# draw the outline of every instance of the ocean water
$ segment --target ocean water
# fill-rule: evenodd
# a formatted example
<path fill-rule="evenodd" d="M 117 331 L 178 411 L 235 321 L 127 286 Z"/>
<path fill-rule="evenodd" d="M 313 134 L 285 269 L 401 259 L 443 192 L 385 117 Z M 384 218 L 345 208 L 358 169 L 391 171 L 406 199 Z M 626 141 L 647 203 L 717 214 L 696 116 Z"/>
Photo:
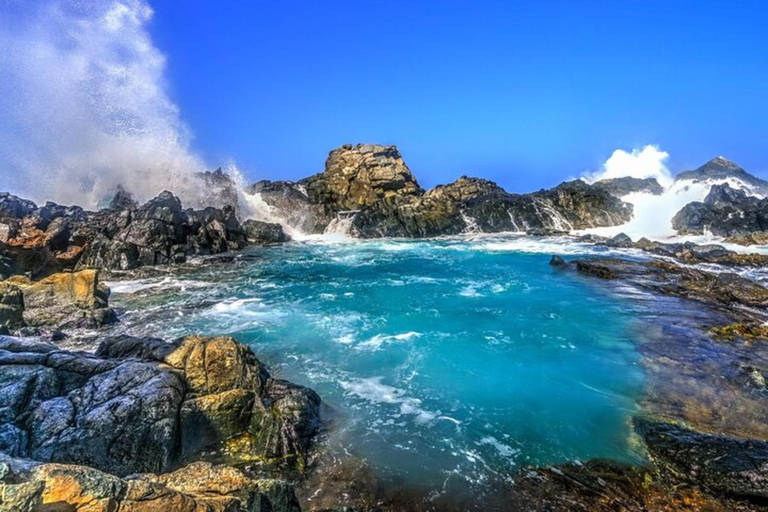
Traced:
<path fill-rule="evenodd" d="M 185 273 L 112 283 L 112 303 L 121 313 L 120 331 L 172 338 L 191 333 L 231 335 L 250 345 L 273 374 L 316 389 L 328 406 L 331 420 L 326 445 L 365 461 L 382 481 L 404 481 L 440 491 L 454 485 L 479 486 L 512 481 L 526 466 L 581 461 L 598 457 L 637 462 L 641 457 L 631 435 L 630 418 L 636 410 L 644 379 L 633 333 L 637 332 L 632 307 L 581 277 L 558 273 L 547 264 L 551 254 L 594 254 L 600 247 L 499 236 L 422 241 L 303 242 L 250 250 L 235 262 L 201 265 Z"/>

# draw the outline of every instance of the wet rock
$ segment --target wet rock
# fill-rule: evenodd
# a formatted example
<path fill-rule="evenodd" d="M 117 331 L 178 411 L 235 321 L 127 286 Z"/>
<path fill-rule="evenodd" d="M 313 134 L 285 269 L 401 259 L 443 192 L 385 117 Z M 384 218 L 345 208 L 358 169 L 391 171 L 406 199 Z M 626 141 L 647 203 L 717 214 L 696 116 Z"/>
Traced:
<path fill-rule="evenodd" d="M 239 215 L 241 206 L 239 200 L 237 186 L 234 180 L 220 168 L 212 172 L 208 171 L 199 173 L 196 175 L 202 182 L 203 199 L 201 201 L 201 205 L 215 207 L 222 209 L 228 206 L 234 209 L 236 215 Z"/>
<path fill-rule="evenodd" d="M 553 255 L 550 260 L 549 265 L 557 268 L 561 268 L 566 266 L 566 262 L 565 261 L 562 257 L 555 255 Z"/>
<path fill-rule="evenodd" d="M 699 433 L 674 424 L 646 419 L 635 419 L 635 428 L 644 440 L 657 466 L 676 479 L 686 480 L 702 488 L 712 492 L 756 501 L 763 504 L 768 497 L 768 443 L 764 441 L 735 439 L 722 436 Z"/>
<path fill-rule="evenodd" d="M 231 338 L 185 337 L 171 344 L 152 338 L 143 339 L 122 336 L 103 340 L 95 355 L 62 351 L 52 345 L 0 336 L 0 385 L 4 390 L 0 403 L 0 452 L 44 462 L 80 464 L 120 476 L 137 472 L 165 472 L 194 457 L 203 449 L 221 447 L 234 440 L 242 450 L 230 453 L 232 460 L 257 460 L 300 469 L 304 467 L 313 438 L 320 426 L 319 409 L 320 399 L 313 391 L 287 382 L 273 379 L 251 351 Z"/>
<path fill-rule="evenodd" d="M 659 195 L 663 193 L 664 189 L 655 178 L 647 178 L 643 179 L 630 177 L 620 177 L 622 178 L 606 179 L 597 181 L 592 184 L 605 190 L 615 197 L 622 197 L 632 193 L 646 193 L 654 195 Z"/>
<path fill-rule="evenodd" d="M 750 196 L 743 190 L 737 190 L 732 188 L 727 184 L 713 186 L 703 202 L 692 202 L 681 209 L 672 219 L 672 227 L 682 234 L 702 234 L 709 232 L 717 236 L 732 237 L 747 237 L 754 233 L 760 233 L 768 230 L 768 200 Z"/>
<path fill-rule="evenodd" d="M 109 205 L 109 209 L 116 210 L 135 210 L 139 206 L 132 193 L 121 185 L 118 185 L 116 193 Z"/>
<path fill-rule="evenodd" d="M 629 248 L 633 247 L 633 241 L 627 234 L 621 233 L 609 239 L 604 242 L 606 246 L 614 248 Z"/>
<path fill-rule="evenodd" d="M 722 326 L 718 326 L 710 328 L 709 332 L 718 339 L 732 341 L 739 339 L 744 340 L 768 339 L 768 326 L 762 324 L 752 323 L 741 323 L 737 324 L 730 324 Z"/>
<path fill-rule="evenodd" d="M 283 231 L 283 227 L 277 223 L 269 223 L 248 219 L 243 224 L 243 228 L 245 236 L 249 243 L 254 244 L 266 244 L 281 243 L 289 241 L 290 237 Z"/>
<path fill-rule="evenodd" d="M 530 229 L 526 231 L 526 235 L 530 236 L 541 237 L 548 237 L 568 235 L 569 231 L 562 230 L 550 228 L 536 228 L 534 229 Z"/>
<path fill-rule="evenodd" d="M 634 261 L 612 258 L 582 259 L 569 264 L 583 274 L 606 279 L 620 279 L 628 281 L 641 287 L 669 295 L 693 299 L 715 305 L 726 306 L 733 306 L 737 305 L 761 308 L 768 306 L 768 289 L 753 281 L 743 278 L 736 274 L 725 272 L 719 274 L 682 266 L 664 261 Z"/>
<path fill-rule="evenodd" d="M 330 205 L 312 202 L 307 194 L 307 182 L 313 178 L 308 178 L 298 183 L 286 181 L 271 181 L 265 180 L 257 182 L 246 189 L 246 193 L 257 196 L 256 202 L 262 201 L 266 206 L 276 213 L 282 222 L 304 233 L 317 234 L 322 233 L 335 216 L 335 209 Z"/>

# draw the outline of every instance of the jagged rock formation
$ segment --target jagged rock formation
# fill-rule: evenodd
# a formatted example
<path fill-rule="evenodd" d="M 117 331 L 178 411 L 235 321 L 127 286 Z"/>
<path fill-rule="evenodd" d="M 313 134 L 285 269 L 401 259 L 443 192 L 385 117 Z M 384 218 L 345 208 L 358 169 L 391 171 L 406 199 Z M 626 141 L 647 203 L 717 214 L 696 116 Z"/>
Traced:
<path fill-rule="evenodd" d="M 250 350 L 231 338 L 210 338 L 191 336 L 169 343 L 156 339 L 122 336 L 103 340 L 95 355 L 62 351 L 52 345 L 0 336 L 0 385 L 4 390 L 0 412 L 0 451 L 11 456 L 39 461 L 84 465 L 119 476 L 140 472 L 163 473 L 174 469 L 206 448 L 238 446 L 238 452 L 226 451 L 231 456 L 300 468 L 304 465 L 312 440 L 320 425 L 319 412 L 320 397 L 312 390 L 273 378 Z"/>
<path fill-rule="evenodd" d="M 383 199 L 392 197 L 417 196 L 424 192 L 405 163 L 396 147 L 364 144 L 346 145 L 331 151 L 325 165 L 325 171 L 307 180 L 307 194 L 312 202 L 330 205 L 335 210 L 354 210 L 369 206 Z"/>
<path fill-rule="evenodd" d="M 717 236 L 731 237 L 748 236 L 768 231 L 768 199 L 762 199 L 752 196 L 748 196 L 744 190 L 733 189 L 727 184 L 713 185 L 709 193 L 703 202 L 692 202 L 682 208 L 672 219 L 672 227 L 681 234 L 702 234 L 709 232 Z"/>
<path fill-rule="evenodd" d="M 655 178 L 647 178 L 643 179 L 630 177 L 622 177 L 620 178 L 607 179 L 596 181 L 593 185 L 601 188 L 607 191 L 611 194 L 617 197 L 622 197 L 632 193 L 647 193 L 655 195 L 659 195 L 663 193 L 664 189 Z"/>
<path fill-rule="evenodd" d="M 39 208 L 32 203 L 8 194 L 0 195 L 0 271 L 4 277 L 15 274 L 26 274 L 36 279 L 67 269 L 97 268 L 126 270 L 142 266 L 184 262 L 189 256 L 214 254 L 244 248 L 248 242 L 244 231 L 232 207 L 217 208 L 209 207 L 201 210 L 183 209 L 179 199 L 167 191 L 137 208 L 126 190 L 119 190 L 110 208 L 96 212 L 88 212 L 78 207 L 65 207 L 51 203 Z"/>
<path fill-rule="evenodd" d="M 751 188 L 751 192 L 763 195 L 768 194 L 768 181 L 763 180 L 750 174 L 736 164 L 721 156 L 718 156 L 695 170 L 682 172 L 677 175 L 675 181 L 687 180 L 698 182 L 713 180 L 723 180 L 731 178 L 739 181 Z"/>
<path fill-rule="evenodd" d="M 69 272 L 54 274 L 36 282 L 24 276 L 13 276 L 0 283 L 0 326 L 12 332 L 17 331 L 23 327 L 37 328 L 42 327 L 55 330 L 67 328 L 96 327 L 117 321 L 115 312 L 108 306 L 109 288 L 99 281 L 97 270 L 88 269 L 77 272 Z"/>
<path fill-rule="evenodd" d="M 556 188 L 523 195 L 510 194 L 491 181 L 463 176 L 451 184 L 439 186 L 425 193 L 394 146 L 346 145 L 330 153 L 324 172 L 297 182 L 259 182 L 251 187 L 251 192 L 260 194 L 261 198 L 289 223 L 307 232 L 322 233 L 339 215 L 349 216 L 350 233 L 362 237 L 425 237 L 455 234 L 467 231 L 500 232 L 546 228 L 564 230 L 616 225 L 629 220 L 632 209 L 604 189 L 589 185 L 579 180 L 562 184 Z"/>

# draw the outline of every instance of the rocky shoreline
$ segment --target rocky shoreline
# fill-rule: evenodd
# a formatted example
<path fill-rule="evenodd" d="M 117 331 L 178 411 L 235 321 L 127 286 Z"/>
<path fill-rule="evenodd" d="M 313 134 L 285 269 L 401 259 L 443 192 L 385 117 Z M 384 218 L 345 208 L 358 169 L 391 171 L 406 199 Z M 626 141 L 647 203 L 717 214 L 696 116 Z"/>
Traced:
<path fill-rule="evenodd" d="M 169 191 L 139 206 L 126 190 L 120 190 L 108 208 L 95 212 L 48 203 L 41 207 L 7 193 L 0 194 L 0 422 L 0 510 L 152 511 L 156 510 L 294 512 L 304 510 L 629 510 L 753 511 L 768 507 L 768 434 L 766 412 L 768 361 L 768 288 L 735 272 L 767 266 L 768 255 L 738 253 L 719 246 L 588 235 L 573 240 L 633 252 L 642 257 L 552 259 L 551 266 L 565 278 L 583 278 L 621 294 L 627 287 L 647 293 L 649 306 L 640 349 L 649 377 L 642 415 L 635 416 L 632 428 L 650 460 L 639 467 L 599 460 L 541 468 L 523 468 L 513 485 L 500 488 L 493 496 L 431 499 L 418 489 L 382 489 L 361 462 L 336 475 L 322 464 L 322 431 L 326 426 L 321 397 L 310 389 L 274 378 L 251 350 L 230 337 L 186 336 L 175 341 L 104 334 L 104 327 L 119 320 L 100 275 L 118 276 L 182 265 L 195 257 L 219 258 L 209 264 L 228 265 L 235 252 L 254 244 L 276 244 L 290 240 L 279 224 L 237 219 L 237 198 L 226 175 L 211 172 L 206 178 L 229 206 L 189 210 Z M 528 231 L 529 236 L 560 235 L 579 228 L 621 225 L 631 218 L 633 208 L 618 197 L 634 192 L 660 193 L 658 182 L 620 179 L 588 184 L 578 180 L 530 194 L 509 194 L 491 181 L 465 177 L 424 192 L 394 146 L 342 146 L 330 154 L 324 172 L 298 182 L 259 182 L 250 188 L 295 227 L 314 234 L 336 225 L 359 237 L 422 237 L 473 232 Z M 684 207 L 674 221 L 681 231 L 696 233 L 717 229 L 720 235 L 761 240 L 763 203 L 725 185 L 713 187 L 705 202 Z M 61 342 L 85 329 L 94 352 L 64 350 Z M 707 176 L 725 163 L 716 161 L 693 176 Z"/>

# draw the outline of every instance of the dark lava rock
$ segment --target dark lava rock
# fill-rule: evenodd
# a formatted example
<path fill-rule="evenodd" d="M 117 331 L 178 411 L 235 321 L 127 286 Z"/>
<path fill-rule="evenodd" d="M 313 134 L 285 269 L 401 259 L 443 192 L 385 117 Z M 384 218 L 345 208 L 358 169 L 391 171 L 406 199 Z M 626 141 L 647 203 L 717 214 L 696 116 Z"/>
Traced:
<path fill-rule="evenodd" d="M 109 205 L 109 208 L 115 210 L 134 210 L 138 208 L 138 204 L 131 192 L 126 189 L 121 185 L 118 185 L 116 193 Z"/>
<path fill-rule="evenodd" d="M 290 237 L 283 231 L 283 227 L 277 223 L 269 223 L 248 219 L 242 225 L 247 241 L 252 244 L 267 244 L 280 243 L 290 241 Z"/>
<path fill-rule="evenodd" d="M 627 234 L 621 233 L 605 241 L 604 244 L 609 247 L 616 248 L 629 248 L 633 247 L 633 241 Z"/>
<path fill-rule="evenodd" d="M 607 191 L 611 194 L 617 197 L 622 197 L 632 193 L 642 192 L 656 195 L 660 195 L 665 191 L 655 178 L 647 178 L 643 179 L 630 177 L 622 177 L 620 178 L 607 179 L 596 181 L 593 185 L 601 188 Z"/>
<path fill-rule="evenodd" d="M 235 213 L 239 215 L 240 211 L 240 207 L 237 186 L 234 180 L 220 168 L 212 172 L 208 171 L 199 173 L 196 176 L 202 181 L 202 199 L 199 201 L 202 206 L 207 206 L 219 208 L 230 207 L 234 209 Z"/>
<path fill-rule="evenodd" d="M 141 339 L 122 336 L 104 340 L 95 355 L 58 350 L 55 346 L 6 337 L 0 339 L 0 386 L 4 391 L 0 400 L 0 451 L 16 457 L 39 461 L 84 465 L 120 476 L 138 472 L 167 472 L 207 447 L 216 447 L 237 438 L 238 454 L 246 460 L 257 459 L 303 468 L 313 438 L 320 426 L 319 412 L 320 398 L 311 390 L 272 378 L 250 349 L 230 338 L 210 338 L 190 336 L 169 344 L 156 339 Z"/>
<path fill-rule="evenodd" d="M 747 306 L 755 308 L 763 308 L 768 306 L 768 289 L 757 283 L 733 273 L 724 272 L 718 274 L 662 261 L 635 261 L 613 258 L 601 258 L 597 259 L 580 259 L 568 264 L 583 274 L 606 279 L 621 279 L 645 288 L 669 295 L 688 298 L 719 306 Z"/>
<path fill-rule="evenodd" d="M 679 480 L 686 480 L 700 487 L 716 494 L 723 494 L 756 501 L 764 504 L 768 503 L 768 442 L 755 440 L 743 440 L 696 432 L 673 424 L 643 419 L 635 419 L 635 428 L 644 440 L 655 463 L 666 473 Z"/>
<path fill-rule="evenodd" d="M 673 217 L 672 227 L 682 234 L 702 234 L 706 231 L 718 236 L 732 237 L 737 236 L 748 236 L 754 233 L 760 233 L 768 230 L 768 199 L 759 199 L 755 197 L 746 195 L 745 191 L 732 189 L 728 184 L 714 185 L 703 202 L 692 202 L 684 207 Z"/>

